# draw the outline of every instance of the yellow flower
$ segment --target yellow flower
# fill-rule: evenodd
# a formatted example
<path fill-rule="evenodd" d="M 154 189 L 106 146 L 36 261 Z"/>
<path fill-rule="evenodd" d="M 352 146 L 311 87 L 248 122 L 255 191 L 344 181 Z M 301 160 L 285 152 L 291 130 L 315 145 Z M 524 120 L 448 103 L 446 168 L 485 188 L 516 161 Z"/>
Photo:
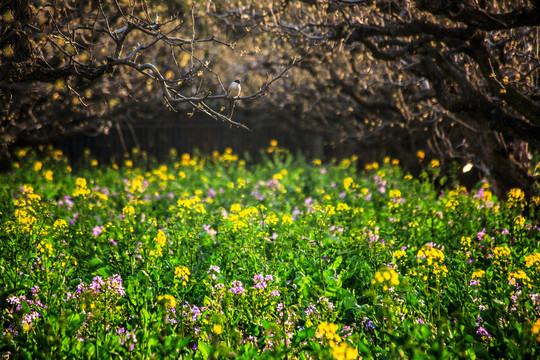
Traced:
<path fill-rule="evenodd" d="M 526 267 L 529 268 L 533 266 L 538 267 L 540 266 L 540 253 L 533 253 L 535 254 L 530 254 L 526 256 L 525 257 Z"/>
<path fill-rule="evenodd" d="M 179 266 L 175 268 L 175 279 L 180 279 L 181 281 L 183 286 L 187 285 L 187 283 L 189 280 L 189 275 L 191 275 L 190 271 L 187 267 L 183 266 Z"/>
<path fill-rule="evenodd" d="M 510 272 L 508 276 L 509 283 L 512 285 L 516 285 L 516 280 L 519 280 L 522 284 L 524 286 L 528 287 L 530 290 L 531 286 L 531 280 L 526 273 L 522 270 L 519 270 L 514 272 Z"/>
<path fill-rule="evenodd" d="M 419 270 L 423 275 L 423 279 L 426 280 L 428 279 L 428 274 L 432 272 L 435 276 L 435 280 L 439 282 L 439 275 L 444 278 L 448 272 L 447 266 L 443 264 L 445 258 L 444 253 L 440 250 L 429 245 L 425 245 L 417 252 L 417 258 L 419 265 Z"/>
<path fill-rule="evenodd" d="M 440 165 L 440 161 L 436 159 L 432 159 L 434 160 L 431 160 L 430 166 L 433 168 L 441 166 Z"/>
<path fill-rule="evenodd" d="M 242 209 L 241 205 L 237 203 L 233 204 L 232 204 L 230 208 L 230 212 L 233 213 L 237 213 L 241 211 Z"/>
<path fill-rule="evenodd" d="M 382 287 L 383 291 L 387 291 L 389 288 L 389 286 L 395 286 L 399 285 L 399 276 L 397 272 L 393 269 L 388 267 L 384 267 L 376 272 L 373 279 L 371 281 L 372 285 L 379 283 L 383 285 Z"/>
<path fill-rule="evenodd" d="M 350 206 L 349 208 L 348 204 L 344 203 L 338 203 L 336 209 L 338 211 L 346 211 L 350 210 Z"/>
<path fill-rule="evenodd" d="M 515 217 L 514 220 L 515 227 L 520 228 L 522 228 L 525 224 L 526 219 L 522 216 L 519 216 L 519 215 Z"/>
<path fill-rule="evenodd" d="M 129 205 L 125 207 L 122 210 L 123 215 L 127 217 L 135 215 L 135 210 L 133 206 Z"/>
<path fill-rule="evenodd" d="M 62 228 L 67 228 L 67 224 L 66 220 L 62 219 L 58 219 L 54 222 L 53 226 L 55 229 Z"/>
<path fill-rule="evenodd" d="M 346 158 L 341 161 L 340 166 L 343 170 L 344 169 L 348 168 L 351 164 L 351 160 L 347 158 Z"/>
<path fill-rule="evenodd" d="M 538 335 L 536 340 L 540 342 L 540 319 L 538 319 L 532 326 L 531 330 L 532 334 L 537 335 Z"/>
<path fill-rule="evenodd" d="M 348 192 L 352 185 L 353 188 L 354 186 L 354 180 L 350 177 L 348 177 L 344 179 L 343 184 L 344 187 L 347 192 Z"/>
<path fill-rule="evenodd" d="M 495 258 L 500 259 L 498 258 L 507 257 L 511 253 L 510 249 L 505 245 L 501 246 L 498 246 L 494 248 L 493 253 L 494 251 Z"/>
<path fill-rule="evenodd" d="M 511 208 L 518 207 L 522 209 L 524 208 L 524 207 L 527 203 L 525 199 L 525 194 L 521 189 L 517 188 L 513 188 L 509 191 L 508 198 L 508 206 Z"/>
<path fill-rule="evenodd" d="M 289 225 L 293 223 L 293 219 L 291 215 L 285 214 L 282 218 L 282 225 Z"/>
<path fill-rule="evenodd" d="M 485 275 L 485 271 L 483 270 L 476 270 L 474 271 L 473 271 L 472 275 L 472 279 L 479 278 L 483 278 Z"/>
<path fill-rule="evenodd" d="M 79 187 L 85 187 L 87 186 L 87 182 L 85 178 L 77 178 L 76 181 L 76 186 Z"/>
<path fill-rule="evenodd" d="M 423 161 L 425 157 L 425 155 L 424 151 L 420 150 L 416 152 L 418 153 L 416 154 L 419 160 L 419 161 Z"/>
<path fill-rule="evenodd" d="M 34 164 L 34 171 L 38 172 L 39 171 L 42 169 L 42 164 L 43 166 L 42 162 L 38 161 Z"/>
<path fill-rule="evenodd" d="M 379 164 L 377 162 L 373 162 L 368 164 L 365 166 L 365 169 L 369 171 L 370 170 L 375 170 L 379 169 Z"/>
<path fill-rule="evenodd" d="M 324 338 L 328 340 L 332 340 L 341 341 L 341 339 L 337 332 L 339 328 L 337 324 L 331 323 L 329 323 L 325 321 L 323 321 L 318 325 L 317 330 L 315 336 L 318 338 Z"/>
<path fill-rule="evenodd" d="M 335 359 L 340 360 L 350 360 L 357 359 L 358 357 L 358 350 L 352 347 L 349 347 L 347 343 L 344 342 L 338 345 L 333 343 L 331 343 L 332 352 L 332 355 Z"/>
<path fill-rule="evenodd" d="M 176 307 L 176 300 L 172 295 L 166 294 L 167 295 L 159 296 L 158 297 L 158 301 L 163 302 L 165 306 L 168 306 L 172 308 Z"/>
<path fill-rule="evenodd" d="M 158 234 L 155 240 L 158 244 L 160 247 L 164 247 L 166 243 L 166 237 L 163 231 L 162 230 L 158 230 Z"/>
<path fill-rule="evenodd" d="M 218 324 L 214 324 L 213 327 L 213 332 L 218 335 L 220 335 L 221 334 L 223 330 L 222 325 Z"/>
<path fill-rule="evenodd" d="M 270 141 L 270 146 L 273 147 L 277 147 L 278 145 L 278 144 L 277 140 L 273 139 Z"/>
<path fill-rule="evenodd" d="M 52 181 L 53 179 L 53 171 L 51 170 L 47 170 L 44 175 L 46 180 L 48 181 Z"/>
<path fill-rule="evenodd" d="M 77 178 L 76 181 L 76 189 L 74 193 L 73 194 L 74 197 L 85 197 L 90 194 L 90 190 L 87 187 L 87 182 L 85 178 Z"/>

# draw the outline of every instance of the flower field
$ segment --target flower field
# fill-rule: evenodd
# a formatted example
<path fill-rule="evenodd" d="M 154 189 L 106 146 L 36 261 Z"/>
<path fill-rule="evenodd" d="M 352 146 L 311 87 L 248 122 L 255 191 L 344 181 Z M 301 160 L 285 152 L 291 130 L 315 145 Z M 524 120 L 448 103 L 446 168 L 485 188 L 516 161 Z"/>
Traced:
<path fill-rule="evenodd" d="M 425 162 L 425 172 L 416 178 L 404 173 L 397 160 L 388 159 L 357 169 L 357 158 L 325 164 L 289 154 L 273 142 L 261 161 L 240 160 L 231 150 L 209 156 L 178 155 L 171 150 L 170 161 L 156 165 L 143 154 L 132 152 L 121 164 L 103 167 L 87 153 L 84 166 L 73 170 L 59 151 L 48 149 L 48 155 L 40 158 L 31 151 L 21 150 L 13 171 L 0 175 L 0 355 L 3 359 L 72 358 L 120 359 L 125 358 L 217 358 L 362 359 L 533 358 L 540 356 L 540 226 L 536 219 L 540 200 L 536 197 L 527 202 L 519 188 L 511 190 L 507 203 L 496 200 L 486 183 L 469 192 L 459 186 L 437 192 L 429 180 L 440 170 L 438 161 Z"/>

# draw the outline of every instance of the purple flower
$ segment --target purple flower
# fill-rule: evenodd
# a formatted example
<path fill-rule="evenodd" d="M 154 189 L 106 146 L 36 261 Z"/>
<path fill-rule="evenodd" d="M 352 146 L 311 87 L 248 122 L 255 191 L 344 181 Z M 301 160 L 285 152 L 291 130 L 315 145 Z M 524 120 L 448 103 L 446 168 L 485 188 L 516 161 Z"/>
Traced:
<path fill-rule="evenodd" d="M 229 288 L 229 292 L 231 292 L 235 295 L 241 295 L 245 294 L 245 290 L 243 286 L 241 281 L 233 281 L 231 285 L 232 285 L 230 289 Z"/>
<path fill-rule="evenodd" d="M 102 232 L 104 227 L 102 226 L 95 226 L 94 228 L 93 226 L 92 232 L 93 230 L 92 234 L 94 237 L 99 236 Z"/>
<path fill-rule="evenodd" d="M 122 279 L 120 275 L 119 274 L 115 274 L 113 275 L 107 279 L 107 290 L 121 297 L 125 296 L 126 295 L 125 290 L 122 284 Z"/>
<path fill-rule="evenodd" d="M 480 240 L 484 239 L 483 238 L 486 234 L 486 229 L 484 228 L 483 230 L 477 233 L 477 238 Z"/>
<path fill-rule="evenodd" d="M 95 293 L 99 293 L 101 289 L 102 285 L 106 284 L 105 283 L 102 278 L 101 276 L 95 276 L 92 283 L 90 284 L 89 288 Z"/>
<path fill-rule="evenodd" d="M 213 238 L 217 233 L 217 231 L 212 229 L 210 225 L 203 224 L 203 226 L 202 226 L 206 233 L 212 236 Z"/>
<path fill-rule="evenodd" d="M 363 318 L 364 330 L 373 330 L 375 329 L 375 325 L 374 325 L 373 321 L 369 320 L 369 318 L 365 317 Z"/>
<path fill-rule="evenodd" d="M 262 290 L 266 288 L 266 282 L 264 281 L 262 281 L 257 283 L 253 286 L 255 289 Z"/>
<path fill-rule="evenodd" d="M 480 335 L 483 339 L 492 339 L 492 336 L 488 333 L 486 329 L 482 327 L 479 327 L 476 332 L 476 334 Z"/>

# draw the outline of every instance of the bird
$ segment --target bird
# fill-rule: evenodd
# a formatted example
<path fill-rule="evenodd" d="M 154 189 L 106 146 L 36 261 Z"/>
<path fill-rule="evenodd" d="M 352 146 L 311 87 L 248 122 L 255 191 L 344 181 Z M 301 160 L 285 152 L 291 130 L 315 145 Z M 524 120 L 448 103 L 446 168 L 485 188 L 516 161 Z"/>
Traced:
<path fill-rule="evenodd" d="M 236 79 L 229 85 L 227 94 L 230 99 L 229 109 L 231 118 L 234 110 L 234 106 L 235 104 L 233 98 L 236 98 L 240 96 L 241 92 L 241 81 L 237 79 Z"/>
<path fill-rule="evenodd" d="M 241 92 L 241 81 L 237 79 L 238 80 L 234 80 L 229 86 L 228 91 L 228 96 L 232 98 L 235 98 L 240 96 Z"/>

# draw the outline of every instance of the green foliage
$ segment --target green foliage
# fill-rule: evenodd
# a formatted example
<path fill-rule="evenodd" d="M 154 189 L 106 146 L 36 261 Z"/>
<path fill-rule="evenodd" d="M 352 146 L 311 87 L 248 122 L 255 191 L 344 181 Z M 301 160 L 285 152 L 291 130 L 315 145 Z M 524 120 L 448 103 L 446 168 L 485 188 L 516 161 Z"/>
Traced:
<path fill-rule="evenodd" d="M 540 275 L 539 226 L 534 219 L 538 198 L 527 201 L 518 189 L 513 189 L 506 204 L 491 196 L 487 183 L 470 193 L 458 186 L 438 195 L 427 180 L 437 170 L 434 162 L 420 180 L 403 173 L 395 160 L 358 169 L 355 157 L 326 165 L 296 157 L 274 146 L 259 164 L 247 164 L 230 151 L 208 157 L 175 156 L 161 166 L 136 153 L 121 166 L 101 167 L 88 156 L 88 164 L 75 175 L 59 152 L 51 150 L 48 157 L 38 160 L 31 151 L 20 151 L 20 160 L 10 174 L 1 175 L 0 206 L 0 324 L 3 334 L 0 340 L 0 353 L 7 358 L 300 358 L 338 359 L 367 358 L 532 358 L 539 354 Z"/>

